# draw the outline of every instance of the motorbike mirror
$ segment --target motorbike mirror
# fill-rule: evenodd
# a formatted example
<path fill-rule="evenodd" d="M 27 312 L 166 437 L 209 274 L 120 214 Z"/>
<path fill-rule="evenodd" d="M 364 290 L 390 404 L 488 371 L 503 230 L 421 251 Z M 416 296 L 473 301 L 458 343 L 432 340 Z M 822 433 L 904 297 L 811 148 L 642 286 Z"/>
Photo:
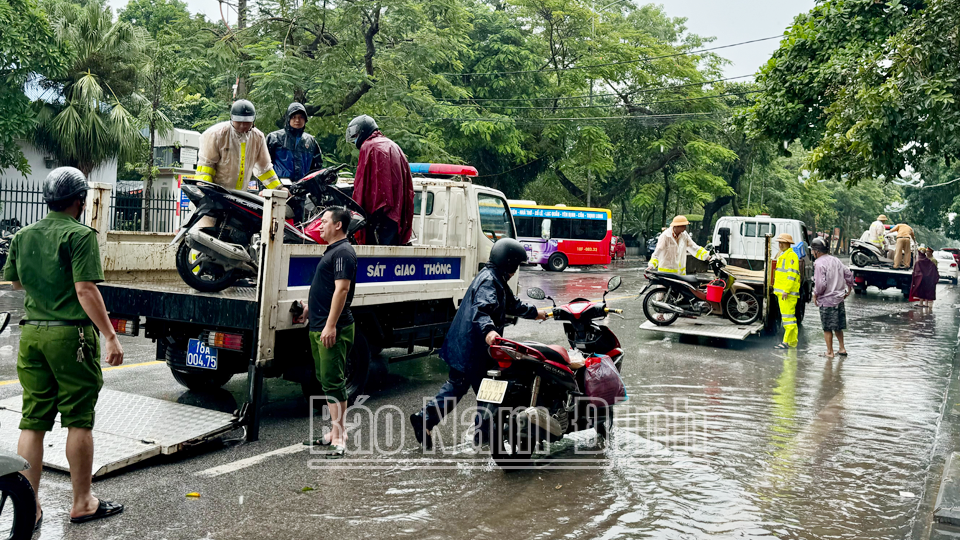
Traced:
<path fill-rule="evenodd" d="M 611 292 L 619 288 L 622 282 L 621 276 L 614 276 L 607 282 L 607 292 Z"/>
<path fill-rule="evenodd" d="M 539 288 L 534 287 L 532 288 L 528 288 L 526 292 L 527 296 L 532 299 L 538 300 L 542 300 L 546 299 L 546 295 L 544 291 Z"/>
<path fill-rule="evenodd" d="M 711 243 L 707 243 L 705 247 L 708 251 L 710 251 L 714 250 L 714 246 L 712 242 Z"/>

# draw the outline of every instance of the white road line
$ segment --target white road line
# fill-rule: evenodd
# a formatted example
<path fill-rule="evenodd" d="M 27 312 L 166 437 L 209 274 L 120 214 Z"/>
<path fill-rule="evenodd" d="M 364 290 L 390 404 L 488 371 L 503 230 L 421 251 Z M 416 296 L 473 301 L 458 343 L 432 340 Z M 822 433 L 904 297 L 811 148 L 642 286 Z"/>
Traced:
<path fill-rule="evenodd" d="M 307 450 L 312 447 L 300 443 L 293 445 L 250 457 L 194 473 L 194 476 L 205 477 L 214 477 L 226 474 L 247 468 L 257 464 L 271 457 L 298 453 Z"/>

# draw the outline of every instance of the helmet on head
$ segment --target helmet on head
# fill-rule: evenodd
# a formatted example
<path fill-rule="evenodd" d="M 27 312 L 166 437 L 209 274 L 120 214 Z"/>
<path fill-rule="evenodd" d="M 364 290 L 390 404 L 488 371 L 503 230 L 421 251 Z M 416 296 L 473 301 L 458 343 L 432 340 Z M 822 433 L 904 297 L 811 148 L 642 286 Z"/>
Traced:
<path fill-rule="evenodd" d="M 490 253 L 489 262 L 495 266 L 499 270 L 505 274 L 510 274 L 515 273 L 518 269 L 520 264 L 527 261 L 527 254 L 525 249 L 521 243 L 512 238 L 503 238 L 496 241 Z"/>
<path fill-rule="evenodd" d="M 348 125 L 346 132 L 346 139 L 348 143 L 353 144 L 359 149 L 362 145 L 364 141 L 378 129 L 378 125 L 373 118 L 367 115 L 362 115 L 354 118 Z"/>
<path fill-rule="evenodd" d="M 88 189 L 88 185 L 85 177 L 81 171 L 72 167 L 59 167 L 50 172 L 44 181 L 43 190 L 44 201 L 47 203 L 52 203 L 64 201 L 70 201 L 85 193 Z"/>
<path fill-rule="evenodd" d="M 824 253 L 827 253 L 829 250 L 826 244 L 823 239 L 819 238 L 814 238 L 811 243 L 810 246 L 812 250 L 817 251 Z"/>
<path fill-rule="evenodd" d="M 256 113 L 254 105 L 250 101 L 241 99 L 234 102 L 231 107 L 230 116 L 231 121 L 238 122 L 254 122 L 256 118 Z"/>

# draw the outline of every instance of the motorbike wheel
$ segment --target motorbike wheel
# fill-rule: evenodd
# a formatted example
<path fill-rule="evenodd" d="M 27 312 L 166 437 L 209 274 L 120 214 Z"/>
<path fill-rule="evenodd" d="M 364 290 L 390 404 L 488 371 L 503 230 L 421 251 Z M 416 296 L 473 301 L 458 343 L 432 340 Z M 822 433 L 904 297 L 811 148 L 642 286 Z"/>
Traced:
<path fill-rule="evenodd" d="M 6 538 L 12 539 L 31 538 L 33 534 L 36 518 L 36 499 L 34 490 L 28 480 L 21 473 L 17 472 L 0 477 L 0 523 L 4 524 L 0 533 Z"/>
<path fill-rule="evenodd" d="M 852 254 L 851 259 L 852 263 L 856 266 L 865 267 L 876 262 L 878 262 L 875 257 L 872 257 L 866 253 L 862 251 L 857 250 Z"/>
<path fill-rule="evenodd" d="M 728 294 L 724 302 L 723 307 L 724 315 L 731 321 L 737 324 L 744 325 L 751 324 L 760 318 L 761 310 L 761 303 L 759 297 L 755 294 L 748 291 L 742 290 Z"/>
<path fill-rule="evenodd" d="M 521 433 L 510 408 L 500 408 L 495 411 L 494 418 L 490 420 L 493 424 L 493 439 L 491 443 L 491 454 L 496 464 L 507 471 L 533 468 L 532 456 L 535 443 Z"/>
<path fill-rule="evenodd" d="M 226 270 L 221 266 L 211 261 L 198 261 L 194 251 L 183 241 L 178 248 L 176 255 L 176 265 L 178 273 L 184 282 L 191 287 L 201 292 L 220 292 L 234 285 L 239 277 L 235 270 Z"/>
<path fill-rule="evenodd" d="M 672 312 L 665 312 L 654 306 L 651 302 L 656 301 L 670 304 L 670 290 L 665 287 L 655 287 L 644 297 L 643 304 L 643 312 L 647 319 L 658 326 L 667 326 L 675 322 L 680 315 Z"/>

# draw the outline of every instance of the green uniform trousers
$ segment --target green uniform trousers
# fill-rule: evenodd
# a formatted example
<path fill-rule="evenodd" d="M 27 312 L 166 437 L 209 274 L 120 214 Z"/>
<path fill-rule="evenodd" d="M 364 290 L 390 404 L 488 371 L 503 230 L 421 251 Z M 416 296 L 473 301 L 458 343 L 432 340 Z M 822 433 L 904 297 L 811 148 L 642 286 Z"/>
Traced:
<path fill-rule="evenodd" d="M 351 324 L 339 330 L 338 328 L 336 341 L 333 347 L 327 348 L 323 345 L 320 332 L 309 331 L 312 354 L 315 362 L 316 375 L 329 403 L 346 402 L 348 397 L 346 386 L 346 368 L 347 360 L 355 338 L 355 324 Z"/>
<path fill-rule="evenodd" d="M 61 416 L 61 426 L 93 429 L 96 404 L 103 380 L 100 362 L 99 334 L 94 326 L 35 326 L 30 324 L 22 326 L 17 365 L 18 377 L 23 388 L 23 405 L 20 429 L 51 431 L 58 412 Z M 82 328 L 83 343 L 81 348 L 80 334 Z M 82 355 L 78 360 L 78 349 L 82 349 Z"/>
<path fill-rule="evenodd" d="M 798 346 L 798 329 L 796 315 L 796 306 L 799 298 L 789 295 L 785 301 L 781 295 L 777 295 L 784 333 L 783 342 L 792 347 Z"/>

